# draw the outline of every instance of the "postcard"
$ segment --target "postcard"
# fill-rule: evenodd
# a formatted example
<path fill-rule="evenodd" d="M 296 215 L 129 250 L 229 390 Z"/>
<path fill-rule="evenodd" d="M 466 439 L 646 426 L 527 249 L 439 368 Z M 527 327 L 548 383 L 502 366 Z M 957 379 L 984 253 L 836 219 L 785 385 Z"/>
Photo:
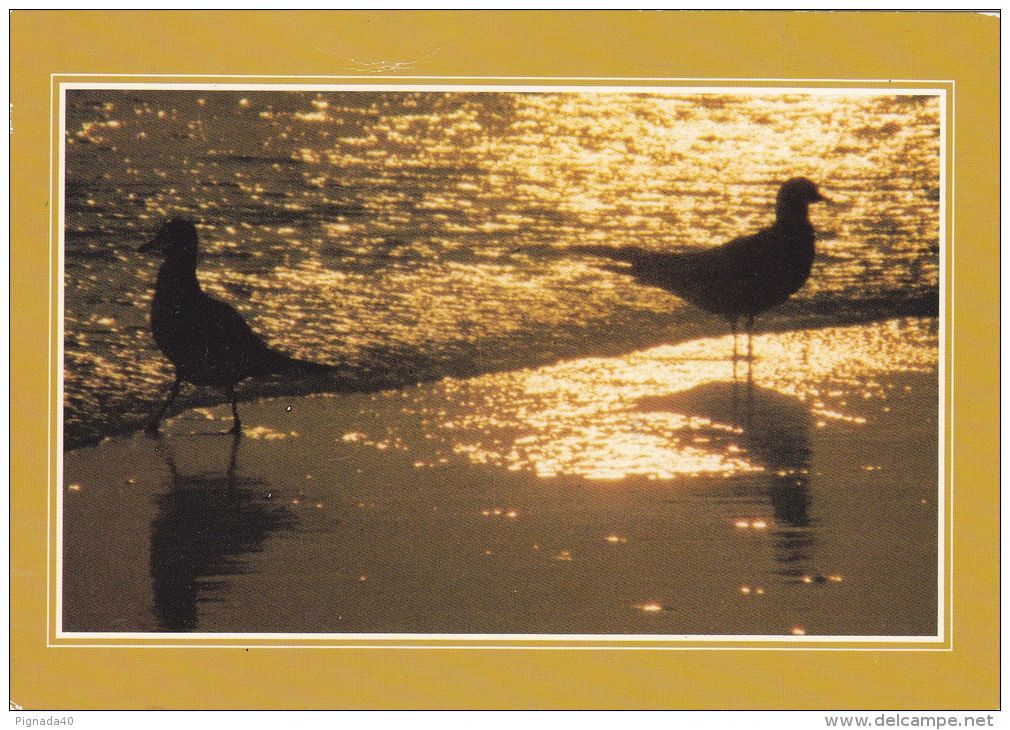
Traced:
<path fill-rule="evenodd" d="M 997 367 L 998 19 L 982 13 L 271 12 L 23 12 L 12 25 L 12 256 L 12 707 L 80 709 L 401 708 L 980 709 L 998 707 Z M 937 52 L 939 37 L 974 49 L 958 60 Z M 249 680 L 247 690 L 224 686 L 223 667 Z M 544 671 L 564 674 L 567 690 L 535 681 Z M 320 691 L 324 675 L 354 677 Z M 697 40 L 732 51 L 712 57 Z M 164 682 L 165 671 L 200 681 Z"/>

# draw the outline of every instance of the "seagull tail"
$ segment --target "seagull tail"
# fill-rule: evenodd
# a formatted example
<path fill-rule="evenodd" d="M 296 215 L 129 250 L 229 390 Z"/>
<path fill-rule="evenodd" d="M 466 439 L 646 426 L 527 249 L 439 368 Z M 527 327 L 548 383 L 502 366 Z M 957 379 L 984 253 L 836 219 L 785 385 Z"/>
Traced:
<path fill-rule="evenodd" d="M 281 373 L 287 373 L 299 375 L 317 375 L 334 374 L 340 371 L 340 367 L 332 365 L 290 357 L 285 355 L 281 355 L 276 372 Z"/>
<path fill-rule="evenodd" d="M 679 263 L 676 258 L 670 255 L 647 250 L 632 246 L 580 245 L 569 247 L 571 251 L 607 259 L 619 264 L 605 266 L 604 268 L 618 273 L 629 274 L 652 283 L 653 278 L 660 286 L 668 280 L 679 278 Z"/>
<path fill-rule="evenodd" d="M 613 261 L 624 262 L 636 266 L 648 263 L 657 258 L 657 253 L 632 246 L 583 245 L 570 246 L 568 250 L 578 253 L 609 259 Z"/>
<path fill-rule="evenodd" d="M 290 357 L 282 353 L 274 352 L 277 356 L 276 367 L 270 373 L 289 375 L 300 378 L 327 392 L 373 392 L 403 385 L 401 381 L 387 373 L 367 368 L 355 368 L 344 365 L 332 365 Z"/>
<path fill-rule="evenodd" d="M 263 348 L 246 362 L 250 375 L 268 375 L 289 374 L 299 376 L 304 376 L 333 374 L 338 372 L 338 367 L 331 365 L 296 358 L 271 348 Z"/>
<path fill-rule="evenodd" d="M 602 268 L 619 274 L 630 275 L 640 283 L 665 289 L 679 295 L 692 288 L 693 267 L 690 257 L 672 253 L 660 253 L 632 246 L 615 247 L 603 245 L 581 245 L 569 247 L 571 251 L 607 259 L 616 263 L 604 265 Z"/>
<path fill-rule="evenodd" d="M 630 261 L 639 249 L 631 247 L 623 247 L 603 245 L 577 245 L 568 247 L 569 251 L 577 253 L 611 259 L 621 261 Z"/>

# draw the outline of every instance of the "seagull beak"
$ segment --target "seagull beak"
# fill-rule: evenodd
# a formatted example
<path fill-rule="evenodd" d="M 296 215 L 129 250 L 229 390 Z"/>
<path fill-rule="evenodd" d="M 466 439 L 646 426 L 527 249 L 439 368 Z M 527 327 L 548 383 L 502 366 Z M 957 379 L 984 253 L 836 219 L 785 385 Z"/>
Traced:
<path fill-rule="evenodd" d="M 819 193 L 818 201 L 823 203 L 827 206 L 831 208 L 843 208 L 847 206 L 845 204 L 832 199 L 825 196 Z"/>

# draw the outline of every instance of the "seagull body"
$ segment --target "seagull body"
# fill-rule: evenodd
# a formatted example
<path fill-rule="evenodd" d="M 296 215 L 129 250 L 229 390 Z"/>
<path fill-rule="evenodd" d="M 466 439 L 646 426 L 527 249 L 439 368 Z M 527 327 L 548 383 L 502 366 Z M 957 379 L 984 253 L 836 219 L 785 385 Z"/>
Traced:
<path fill-rule="evenodd" d="M 777 198 L 775 222 L 772 226 L 755 234 L 734 239 L 718 247 L 698 252 L 660 253 L 634 247 L 574 246 L 575 251 L 607 258 L 630 265 L 614 270 L 630 275 L 642 283 L 669 291 L 704 310 L 725 317 L 735 332 L 738 320 L 743 316 L 749 329 L 756 315 L 784 302 L 804 285 L 809 276 L 814 257 L 815 232 L 808 218 L 809 203 L 824 201 L 815 184 L 804 178 L 795 178 L 780 186 Z"/>
<path fill-rule="evenodd" d="M 153 416 L 146 429 L 150 433 L 156 433 L 162 416 L 177 394 L 183 382 L 223 389 L 230 399 L 234 418 L 232 433 L 241 433 L 241 423 L 238 415 L 234 388 L 237 383 L 249 377 L 295 372 L 309 373 L 333 371 L 332 366 L 295 359 L 268 346 L 249 326 L 232 306 L 204 294 L 197 278 L 198 242 L 195 226 L 189 221 L 177 219 L 165 224 L 154 239 L 140 248 L 141 252 L 154 251 L 162 252 L 166 259 L 159 271 L 151 309 L 150 325 L 156 343 L 175 368 L 175 380 L 167 400 Z"/>

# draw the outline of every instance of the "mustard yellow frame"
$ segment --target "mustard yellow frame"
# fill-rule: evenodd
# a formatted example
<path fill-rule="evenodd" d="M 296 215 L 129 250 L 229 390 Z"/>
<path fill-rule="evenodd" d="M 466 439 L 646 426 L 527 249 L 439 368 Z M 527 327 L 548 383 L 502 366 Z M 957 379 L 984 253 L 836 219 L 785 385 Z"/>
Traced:
<path fill-rule="evenodd" d="M 11 23 L 11 702 L 27 709 L 256 708 L 377 708 L 992 709 L 999 705 L 999 450 L 998 399 L 999 207 L 999 19 L 983 13 L 491 11 L 15 11 Z M 925 644 L 842 643 L 578 642 L 443 640 L 356 641 L 144 640 L 69 641 L 56 636 L 52 619 L 57 598 L 52 563 L 58 529 L 53 503 L 58 461 L 58 351 L 52 319 L 58 312 L 57 219 L 60 86 L 61 82 L 146 82 L 475 84 L 853 86 L 944 89 L 947 93 L 946 288 L 945 421 L 944 623 L 941 640 Z"/>

